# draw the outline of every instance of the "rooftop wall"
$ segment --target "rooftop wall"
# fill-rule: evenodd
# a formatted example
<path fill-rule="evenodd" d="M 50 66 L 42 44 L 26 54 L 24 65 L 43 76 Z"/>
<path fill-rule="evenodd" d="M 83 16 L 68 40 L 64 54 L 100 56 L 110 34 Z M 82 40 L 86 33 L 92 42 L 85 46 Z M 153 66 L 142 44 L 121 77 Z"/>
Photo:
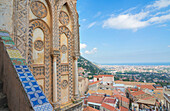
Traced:
<path fill-rule="evenodd" d="M 21 54 L 17 48 L 16 48 L 14 43 L 12 39 L 7 32 L 1 31 L 0 32 L 0 40 L 1 38 L 0 45 L 0 80 L 3 81 L 3 91 L 7 96 L 8 102 L 8 106 L 11 111 L 29 111 L 33 110 L 38 111 L 51 111 L 54 109 L 53 108 L 47 99 L 45 95 L 38 84 L 33 75 L 29 69 L 26 63 L 24 58 L 21 55 Z"/>

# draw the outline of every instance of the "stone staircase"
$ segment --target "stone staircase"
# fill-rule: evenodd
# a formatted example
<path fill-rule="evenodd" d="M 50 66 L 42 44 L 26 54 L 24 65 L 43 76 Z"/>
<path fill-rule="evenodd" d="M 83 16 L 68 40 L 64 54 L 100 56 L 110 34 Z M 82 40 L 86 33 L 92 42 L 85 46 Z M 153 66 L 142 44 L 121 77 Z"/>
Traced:
<path fill-rule="evenodd" d="M 3 94 L 3 84 L 0 80 L 0 111 L 9 111 L 7 103 L 7 99 L 6 95 Z"/>

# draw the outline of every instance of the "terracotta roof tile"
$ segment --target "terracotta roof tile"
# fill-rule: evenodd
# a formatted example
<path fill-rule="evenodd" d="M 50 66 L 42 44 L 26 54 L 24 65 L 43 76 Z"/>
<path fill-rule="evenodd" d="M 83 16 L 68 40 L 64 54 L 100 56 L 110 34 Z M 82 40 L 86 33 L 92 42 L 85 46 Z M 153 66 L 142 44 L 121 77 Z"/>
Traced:
<path fill-rule="evenodd" d="M 102 104 L 103 101 L 105 97 L 95 96 L 89 96 L 88 98 L 88 102 L 90 102 Z"/>
<path fill-rule="evenodd" d="M 142 99 L 144 100 L 153 99 L 154 97 L 155 96 L 152 96 L 148 97 Z"/>
<path fill-rule="evenodd" d="M 89 83 L 89 85 L 97 84 L 98 83 L 102 81 L 96 81 L 92 83 Z"/>
<path fill-rule="evenodd" d="M 104 101 L 102 102 L 115 104 L 116 101 L 117 100 L 111 97 L 105 97 Z"/>
<path fill-rule="evenodd" d="M 109 105 L 105 103 L 101 103 L 103 104 L 101 106 L 111 111 L 116 111 L 115 107 Z"/>
<path fill-rule="evenodd" d="M 121 101 L 121 100 L 127 103 L 129 103 L 129 99 L 125 97 L 118 94 L 117 95 L 113 95 L 113 97 L 115 97 Z"/>
<path fill-rule="evenodd" d="M 128 109 L 124 107 L 120 106 L 120 111 L 128 111 Z"/>
<path fill-rule="evenodd" d="M 140 87 L 142 89 L 147 89 L 154 90 L 156 88 L 152 85 L 137 85 L 137 87 Z"/>
<path fill-rule="evenodd" d="M 144 92 L 140 90 L 140 91 L 135 92 L 131 93 L 133 96 L 137 96 L 143 94 L 145 94 L 145 92 Z"/>

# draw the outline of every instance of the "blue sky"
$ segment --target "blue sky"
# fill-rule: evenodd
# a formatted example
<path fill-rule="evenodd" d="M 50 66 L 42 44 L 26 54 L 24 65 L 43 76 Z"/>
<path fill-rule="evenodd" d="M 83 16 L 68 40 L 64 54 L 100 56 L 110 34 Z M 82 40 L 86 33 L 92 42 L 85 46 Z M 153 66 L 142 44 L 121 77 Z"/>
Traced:
<path fill-rule="evenodd" d="M 82 56 L 88 59 L 93 62 L 100 63 L 139 63 L 162 62 L 170 62 L 170 0 L 78 0 L 77 5 L 77 9 L 79 14 L 80 30 L 80 34 L 81 52 Z"/>

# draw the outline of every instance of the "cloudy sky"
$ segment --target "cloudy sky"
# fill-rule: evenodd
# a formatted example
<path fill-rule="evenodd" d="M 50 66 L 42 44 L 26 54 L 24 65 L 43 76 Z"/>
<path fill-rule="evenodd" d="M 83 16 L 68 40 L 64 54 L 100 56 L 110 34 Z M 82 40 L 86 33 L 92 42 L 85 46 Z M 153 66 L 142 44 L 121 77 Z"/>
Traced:
<path fill-rule="evenodd" d="M 81 52 L 82 56 L 94 62 L 99 63 L 135 63 L 166 62 L 170 62 L 170 0 L 78 0 L 77 9 L 79 14 L 80 30 Z"/>

